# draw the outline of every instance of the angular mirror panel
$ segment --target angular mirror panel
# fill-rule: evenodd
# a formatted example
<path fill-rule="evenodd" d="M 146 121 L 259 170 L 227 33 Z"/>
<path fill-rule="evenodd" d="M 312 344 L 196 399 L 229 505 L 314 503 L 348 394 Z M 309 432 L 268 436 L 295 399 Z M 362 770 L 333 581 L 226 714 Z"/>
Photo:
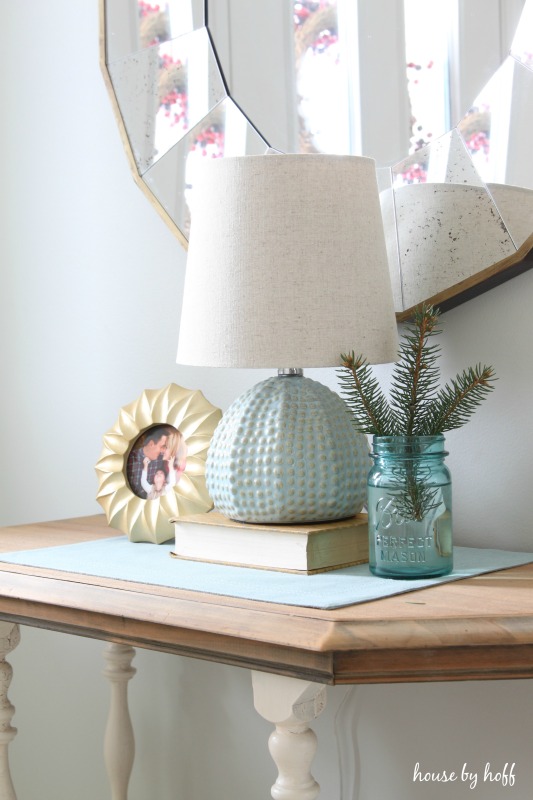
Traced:
<path fill-rule="evenodd" d="M 525 4 L 510 51 L 511 55 L 530 69 L 533 69 L 533 0 L 526 0 Z"/>
<path fill-rule="evenodd" d="M 348 111 L 343 114 L 350 127 L 350 152 L 372 155 L 380 166 L 391 165 L 411 151 L 380 188 L 397 307 L 405 319 L 413 303 L 447 293 L 447 308 L 526 268 L 520 262 L 533 244 L 531 216 L 533 181 L 529 142 L 533 128 L 531 88 L 531 0 L 477 0 L 440 3 L 444 12 L 452 11 L 451 19 L 438 18 L 439 40 L 429 35 L 428 0 L 319 0 L 282 0 L 263 4 L 242 0 L 209 0 L 209 25 L 221 60 L 227 67 L 228 91 L 209 43 L 203 0 L 173 0 L 157 5 L 145 0 L 99 0 L 102 13 L 101 62 L 135 178 L 186 246 L 195 160 L 234 151 L 264 153 L 266 141 L 287 153 L 299 149 L 348 150 L 345 142 L 339 146 L 337 124 L 298 127 L 303 97 L 315 107 L 307 116 L 330 109 L 331 81 L 319 84 L 319 61 L 337 82 L 349 86 Z M 493 102 L 482 91 L 474 104 L 471 99 L 508 50 L 521 9 L 525 10 L 514 40 L 507 84 L 500 83 Z M 491 234 L 479 242 L 471 238 L 470 226 L 481 228 L 481 217 L 492 218 Z M 461 121 L 461 131 L 437 138 L 448 119 L 457 120 L 471 104 L 470 113 Z M 405 230 L 421 224 L 419 248 L 411 248 Z M 295 84 L 304 62 L 307 84 Z M 424 286 L 421 272 L 424 259 L 428 263 Z M 457 242 L 465 236 L 469 243 L 461 250 Z M 453 207 L 458 219 L 447 225 Z M 235 98 L 245 113 L 240 113 L 230 98 Z M 438 16 L 430 11 L 432 24 Z"/>
<path fill-rule="evenodd" d="M 402 312 L 405 308 L 404 304 L 401 277 L 400 258 L 397 229 L 393 184 L 393 176 L 391 168 L 380 168 L 376 170 L 385 237 L 395 311 Z"/>
<path fill-rule="evenodd" d="M 428 144 L 447 132 L 468 109 L 474 95 L 507 55 L 522 0 L 501 0 L 443 0 L 432 2 L 425 0 L 281 0 L 260 3 L 249 0 L 209 0 L 208 24 L 229 85 L 229 93 L 275 148 L 288 152 L 352 153 L 374 157 L 380 166 L 391 165 L 418 146 Z"/>
<path fill-rule="evenodd" d="M 144 175 L 144 180 L 156 198 L 181 231 L 187 236 L 190 228 L 191 212 L 194 202 L 195 171 L 199 162 L 205 158 L 218 158 L 226 156 L 255 155 L 266 153 L 267 144 L 231 99 L 227 98 L 214 109 Z"/>
<path fill-rule="evenodd" d="M 421 148 L 397 164 L 392 168 L 394 187 L 434 183 L 443 183 L 466 184 L 477 186 L 483 185 L 483 181 L 476 169 L 467 151 L 465 144 L 458 132 L 455 129 L 437 139 L 431 144 Z"/>
<path fill-rule="evenodd" d="M 478 171 L 488 186 L 517 248 L 533 235 L 533 159 L 531 155 L 531 133 L 533 129 L 533 70 L 509 56 L 476 98 L 471 110 L 461 121 L 458 127 Z"/>
<path fill-rule="evenodd" d="M 106 63 L 131 55 L 145 48 L 171 40 L 204 26 L 204 0 L 169 0 L 160 4 L 143 0 L 105 0 Z"/>
<path fill-rule="evenodd" d="M 205 28 L 147 49 L 109 65 L 108 70 L 138 171 L 142 175 L 166 153 L 213 108 L 226 96 L 223 80 L 214 55 L 207 32 Z"/>
<path fill-rule="evenodd" d="M 509 56 L 476 98 L 469 112 L 459 123 L 458 128 L 470 152 L 477 170 L 485 182 L 506 183 L 533 189 L 533 160 L 531 156 L 531 133 L 533 129 L 533 71 Z"/>
<path fill-rule="evenodd" d="M 321 3 L 296 4 L 294 8 L 294 81 L 296 94 L 295 103 L 298 136 L 295 151 L 343 154 L 351 154 L 354 144 L 350 132 L 353 109 L 350 94 L 349 71 L 349 52 L 341 37 L 345 29 L 339 25 L 339 12 L 337 0 L 325 0 Z"/>
<path fill-rule="evenodd" d="M 510 235 L 489 192 L 478 174 L 458 132 L 454 130 L 420 152 L 419 165 L 423 170 L 425 183 L 404 183 L 412 165 L 409 158 L 393 168 L 396 220 L 400 257 L 402 296 L 405 310 L 454 286 L 471 278 L 484 269 L 516 253 L 516 248 Z"/>
<path fill-rule="evenodd" d="M 526 241 L 533 238 L 533 190 L 516 186 L 488 183 L 487 187 L 495 203 L 509 233 L 517 249 L 523 246 Z"/>

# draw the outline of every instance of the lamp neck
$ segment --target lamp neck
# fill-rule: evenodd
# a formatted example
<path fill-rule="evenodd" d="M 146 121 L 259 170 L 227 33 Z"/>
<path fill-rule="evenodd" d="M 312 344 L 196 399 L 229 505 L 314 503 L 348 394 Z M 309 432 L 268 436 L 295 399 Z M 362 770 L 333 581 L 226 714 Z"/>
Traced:
<path fill-rule="evenodd" d="M 298 368 L 293 367 L 289 368 L 278 368 L 278 377 L 303 377 L 303 368 Z"/>

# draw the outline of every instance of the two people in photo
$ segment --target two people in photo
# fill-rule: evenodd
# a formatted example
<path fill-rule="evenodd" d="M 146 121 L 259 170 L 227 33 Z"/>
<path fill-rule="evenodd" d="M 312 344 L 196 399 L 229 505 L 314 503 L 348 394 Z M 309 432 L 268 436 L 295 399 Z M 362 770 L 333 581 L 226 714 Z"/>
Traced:
<path fill-rule="evenodd" d="M 178 483 L 185 469 L 186 464 L 187 446 L 181 432 L 171 426 L 163 426 L 159 425 L 151 427 L 135 444 L 127 461 L 127 478 L 133 492 L 140 498 L 149 500 L 159 498 L 170 492 Z"/>

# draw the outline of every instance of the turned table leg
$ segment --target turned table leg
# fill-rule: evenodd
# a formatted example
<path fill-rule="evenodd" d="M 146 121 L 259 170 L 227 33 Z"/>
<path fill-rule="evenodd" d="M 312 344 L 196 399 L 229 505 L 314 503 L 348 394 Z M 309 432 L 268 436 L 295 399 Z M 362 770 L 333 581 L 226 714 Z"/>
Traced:
<path fill-rule="evenodd" d="M 130 665 L 136 651 L 130 646 L 110 643 L 104 650 L 104 657 L 107 662 L 103 674 L 111 682 L 111 701 L 104 742 L 104 758 L 111 786 L 112 800 L 127 800 L 127 789 L 133 765 L 135 748 L 133 730 L 128 707 L 127 684 L 137 670 Z"/>
<path fill-rule="evenodd" d="M 7 622 L 0 622 L 0 800 L 16 800 L 16 796 L 10 773 L 8 757 L 8 747 L 18 731 L 10 724 L 15 711 L 14 707 L 10 702 L 7 695 L 12 677 L 12 669 L 10 664 L 5 661 L 5 656 L 16 647 L 21 639 L 18 625 Z"/>
<path fill-rule="evenodd" d="M 269 739 L 269 750 L 278 769 L 278 777 L 271 790 L 271 795 L 274 800 L 314 800 L 319 796 L 320 788 L 310 772 L 310 767 L 317 748 L 316 734 L 309 728 L 309 723 L 320 715 L 326 705 L 326 686 L 304 680 L 257 672 L 252 672 L 252 678 L 255 708 L 262 717 L 275 724 L 275 729 Z"/>

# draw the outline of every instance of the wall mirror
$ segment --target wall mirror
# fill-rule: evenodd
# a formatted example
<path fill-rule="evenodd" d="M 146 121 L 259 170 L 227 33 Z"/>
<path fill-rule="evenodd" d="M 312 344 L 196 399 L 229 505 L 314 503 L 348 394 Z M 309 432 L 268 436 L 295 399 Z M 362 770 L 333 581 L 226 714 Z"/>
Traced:
<path fill-rule="evenodd" d="M 530 155 L 530 132 L 533 128 L 533 0 L 344 0 L 271 0 L 267 3 L 230 0 L 101 0 L 101 64 L 132 170 L 140 187 L 186 247 L 194 198 L 194 169 L 202 158 L 264 153 L 269 146 L 283 152 L 324 152 L 362 154 L 376 159 L 397 317 L 408 317 L 414 305 L 429 299 L 445 310 L 533 266 L 533 160 Z"/>

